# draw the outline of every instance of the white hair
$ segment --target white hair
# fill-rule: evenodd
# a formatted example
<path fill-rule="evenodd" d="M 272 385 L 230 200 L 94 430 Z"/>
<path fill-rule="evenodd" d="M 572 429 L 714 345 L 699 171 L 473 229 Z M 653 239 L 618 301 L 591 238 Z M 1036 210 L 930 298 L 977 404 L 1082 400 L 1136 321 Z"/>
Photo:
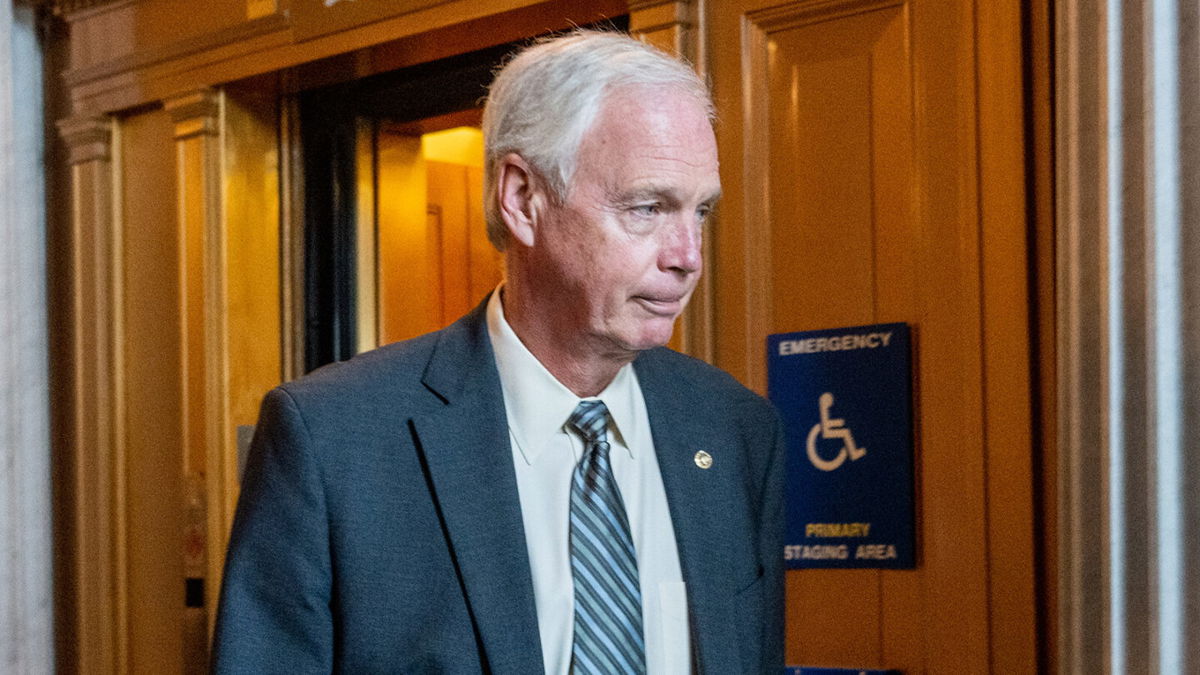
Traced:
<path fill-rule="evenodd" d="M 484 206 L 489 240 L 503 252 L 508 234 L 500 215 L 496 181 L 499 160 L 509 153 L 519 154 L 547 183 L 553 200 L 563 204 L 568 194 L 580 142 L 593 123 L 606 97 L 616 89 L 632 86 L 669 87 L 696 98 L 712 121 L 715 115 L 708 87 L 688 64 L 664 52 L 621 33 L 579 29 L 565 36 L 542 39 L 515 55 L 498 72 L 490 88 L 482 123 L 485 139 Z"/>

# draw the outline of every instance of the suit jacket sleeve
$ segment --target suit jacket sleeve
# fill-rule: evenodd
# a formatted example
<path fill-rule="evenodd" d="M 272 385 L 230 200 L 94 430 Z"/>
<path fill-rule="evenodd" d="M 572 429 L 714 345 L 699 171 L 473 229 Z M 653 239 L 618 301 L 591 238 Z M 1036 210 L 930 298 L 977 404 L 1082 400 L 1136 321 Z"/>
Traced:
<path fill-rule="evenodd" d="M 784 533 L 784 496 L 786 453 L 786 444 L 782 424 L 772 409 L 773 443 L 765 477 L 761 508 L 762 528 L 760 536 L 760 559 L 764 567 L 764 618 L 763 655 L 764 673 L 777 673 L 782 671 L 784 663 L 784 621 L 785 591 L 783 557 Z"/>
<path fill-rule="evenodd" d="M 332 669 L 333 633 L 330 599 L 331 575 L 328 520 L 321 468 L 314 457 L 310 435 L 294 399 L 282 388 L 276 388 L 265 397 L 245 473 L 227 556 L 214 640 L 213 669 L 216 673 L 328 672 Z"/>

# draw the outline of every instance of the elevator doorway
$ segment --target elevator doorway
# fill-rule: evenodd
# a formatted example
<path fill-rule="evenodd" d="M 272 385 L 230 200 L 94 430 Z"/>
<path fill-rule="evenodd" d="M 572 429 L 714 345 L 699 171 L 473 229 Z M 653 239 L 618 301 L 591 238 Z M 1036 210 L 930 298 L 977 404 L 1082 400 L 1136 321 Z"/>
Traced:
<path fill-rule="evenodd" d="M 502 279 L 501 257 L 487 240 L 482 208 L 483 142 L 480 127 L 483 101 L 493 73 L 507 56 L 528 42 L 522 40 L 393 71 L 301 92 L 296 98 L 301 152 L 302 236 L 302 341 L 304 372 L 384 344 L 414 337 L 446 326 L 480 302 Z M 628 31 L 628 17 L 620 17 L 591 28 Z"/>
<path fill-rule="evenodd" d="M 305 372 L 386 343 L 416 336 L 443 327 L 481 299 L 500 280 L 499 256 L 486 240 L 482 218 L 482 164 L 481 104 L 493 70 L 518 45 L 506 44 L 400 70 L 302 92 L 297 99 L 302 168 L 303 310 L 302 336 Z"/>
<path fill-rule="evenodd" d="M 412 123 L 381 122 L 374 127 L 374 218 L 359 217 L 361 239 L 374 236 L 374 280 L 360 273 L 358 281 L 359 350 L 409 338 L 444 327 L 471 309 L 500 281 L 501 256 L 487 239 L 482 207 L 483 137 L 478 125 L 478 110 L 469 111 Z M 366 250 L 360 259 L 368 260 L 373 252 Z"/>

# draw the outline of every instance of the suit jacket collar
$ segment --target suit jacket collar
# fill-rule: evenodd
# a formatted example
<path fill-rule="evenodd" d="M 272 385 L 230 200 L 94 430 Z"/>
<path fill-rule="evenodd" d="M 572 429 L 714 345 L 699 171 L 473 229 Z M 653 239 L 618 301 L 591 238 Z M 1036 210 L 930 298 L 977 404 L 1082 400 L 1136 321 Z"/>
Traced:
<path fill-rule="evenodd" d="M 491 672 L 520 674 L 544 672 L 530 569 L 501 386 L 486 328 L 485 301 L 442 333 L 423 374 L 423 384 L 443 401 L 444 407 L 413 420 L 431 484 L 470 608 L 485 662 Z M 727 672 L 738 665 L 737 645 L 728 639 L 731 617 L 727 562 L 723 551 L 722 504 L 729 495 L 732 466 L 722 466 L 720 453 L 707 448 L 716 459 L 712 470 L 699 469 L 694 460 L 696 450 L 705 449 L 715 430 L 696 411 L 703 407 L 699 394 L 672 385 L 676 380 L 654 350 L 639 357 L 634 364 L 649 413 L 651 429 L 677 541 L 683 577 L 687 587 L 699 672 Z"/>
<path fill-rule="evenodd" d="M 544 672 L 531 576 L 502 394 L 481 306 L 442 332 L 423 375 L 423 383 L 445 403 L 441 408 L 413 420 L 431 486 L 470 610 L 484 662 L 491 673 L 520 675 Z"/>
<path fill-rule="evenodd" d="M 678 385 L 678 378 L 660 357 L 657 349 L 642 354 L 634 363 L 648 411 L 652 435 L 677 542 L 682 573 L 686 584 L 692 625 L 693 646 L 699 673 L 737 672 L 741 669 L 733 622 L 729 559 L 726 552 L 728 538 L 740 534 L 730 531 L 726 502 L 736 491 L 730 482 L 736 479 L 732 456 L 713 446 L 713 442 L 724 435 L 703 412 L 706 408 L 703 392 Z M 701 450 L 709 452 L 715 460 L 710 468 L 701 468 L 696 461 L 696 453 Z"/>

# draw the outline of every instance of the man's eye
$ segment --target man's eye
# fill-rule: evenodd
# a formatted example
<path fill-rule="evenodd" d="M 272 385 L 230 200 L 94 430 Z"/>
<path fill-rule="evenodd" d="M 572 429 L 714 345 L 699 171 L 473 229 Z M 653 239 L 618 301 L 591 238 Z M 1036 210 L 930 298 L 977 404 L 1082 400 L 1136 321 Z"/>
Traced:
<path fill-rule="evenodd" d="M 697 221 L 702 223 L 708 220 L 713 208 L 705 206 L 697 209 L 696 212 L 696 217 Z"/>
<path fill-rule="evenodd" d="M 641 204 L 633 206 L 632 210 L 635 214 L 648 217 L 658 215 L 661 211 L 661 205 L 658 203 L 651 203 L 647 204 Z"/>

